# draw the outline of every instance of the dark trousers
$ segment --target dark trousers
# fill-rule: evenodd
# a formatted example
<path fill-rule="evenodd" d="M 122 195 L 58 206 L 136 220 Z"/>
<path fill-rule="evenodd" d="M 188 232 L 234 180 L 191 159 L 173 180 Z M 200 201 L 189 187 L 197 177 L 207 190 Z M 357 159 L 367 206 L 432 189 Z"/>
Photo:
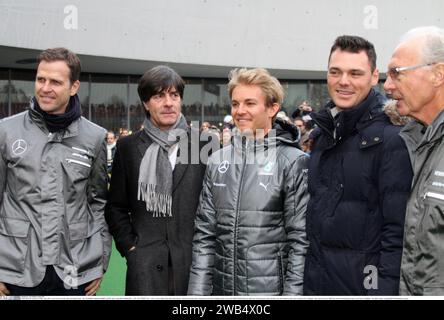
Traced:
<path fill-rule="evenodd" d="M 35 287 L 23 287 L 9 284 L 5 284 L 9 291 L 11 296 L 81 296 L 85 295 L 85 289 L 89 283 L 77 286 L 77 288 L 65 288 L 64 282 L 60 279 L 55 270 L 53 266 L 47 266 L 46 271 L 44 278 L 40 284 Z"/>

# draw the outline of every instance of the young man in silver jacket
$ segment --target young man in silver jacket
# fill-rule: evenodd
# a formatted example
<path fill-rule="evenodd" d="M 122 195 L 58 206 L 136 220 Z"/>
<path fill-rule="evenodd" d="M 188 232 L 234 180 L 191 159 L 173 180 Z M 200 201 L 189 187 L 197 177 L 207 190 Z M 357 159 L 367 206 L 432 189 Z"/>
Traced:
<path fill-rule="evenodd" d="M 283 101 L 283 89 L 278 80 L 263 69 L 237 69 L 232 72 L 228 87 L 232 105 L 231 112 L 236 127 L 231 144 L 211 156 L 207 169 L 195 224 L 195 234 L 193 242 L 193 255 L 188 292 L 191 295 L 297 295 L 302 294 L 304 260 L 307 246 L 305 230 L 305 215 L 308 198 L 306 178 L 308 156 L 297 148 L 299 135 L 296 127 L 281 120 L 273 121 Z"/>
<path fill-rule="evenodd" d="M 111 240 L 104 217 L 104 209 L 107 190 L 107 180 L 105 130 L 82 117 L 77 92 L 79 88 L 80 61 L 75 54 L 64 48 L 56 48 L 43 51 L 38 58 L 38 66 L 35 84 L 35 95 L 31 101 L 29 110 L 0 121 L 0 295 L 94 295 L 99 288 L 104 271 L 107 267 L 110 254 Z"/>

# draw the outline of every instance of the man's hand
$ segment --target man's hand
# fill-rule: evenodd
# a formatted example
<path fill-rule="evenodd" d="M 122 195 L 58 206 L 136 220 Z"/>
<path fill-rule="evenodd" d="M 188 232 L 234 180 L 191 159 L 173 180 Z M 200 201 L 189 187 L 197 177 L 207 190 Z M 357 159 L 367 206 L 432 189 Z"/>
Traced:
<path fill-rule="evenodd" d="M 96 295 L 97 292 L 100 287 L 100 285 L 102 281 L 102 277 L 94 280 L 85 288 L 86 296 L 91 296 Z"/>
<path fill-rule="evenodd" d="M 5 284 L 1 282 L 0 283 L 0 296 L 6 296 L 10 294 L 9 290 L 7 289 Z"/>

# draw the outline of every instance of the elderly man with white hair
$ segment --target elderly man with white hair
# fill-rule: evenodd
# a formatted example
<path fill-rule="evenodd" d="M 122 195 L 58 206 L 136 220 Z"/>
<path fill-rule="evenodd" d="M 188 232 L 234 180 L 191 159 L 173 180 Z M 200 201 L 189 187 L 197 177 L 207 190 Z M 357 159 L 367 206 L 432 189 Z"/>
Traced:
<path fill-rule="evenodd" d="M 400 114 L 410 116 L 416 120 L 406 125 L 400 134 L 405 141 L 408 148 L 414 172 L 412 188 L 407 207 L 405 225 L 403 251 L 401 267 L 400 295 L 444 295 L 444 134 L 444 30 L 436 27 L 420 27 L 411 30 L 404 35 L 395 50 L 388 65 L 387 79 L 384 86 L 387 93 L 397 100 L 397 107 Z"/>

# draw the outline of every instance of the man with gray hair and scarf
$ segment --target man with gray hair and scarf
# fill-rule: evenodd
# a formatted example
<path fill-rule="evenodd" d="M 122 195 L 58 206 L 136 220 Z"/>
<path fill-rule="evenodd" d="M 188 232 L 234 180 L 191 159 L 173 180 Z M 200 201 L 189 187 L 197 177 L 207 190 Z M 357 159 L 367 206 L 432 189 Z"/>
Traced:
<path fill-rule="evenodd" d="M 200 151 L 202 146 L 199 142 L 199 132 L 188 127 L 185 118 L 181 112 L 181 106 L 184 90 L 184 81 L 175 71 L 166 66 L 157 66 L 147 71 L 139 80 L 138 93 L 146 111 L 147 116 L 143 124 L 143 129 L 118 141 L 113 166 L 109 197 L 105 212 L 106 219 L 116 244 L 117 249 L 127 260 L 126 295 L 186 295 L 189 273 L 191 261 L 191 246 L 194 229 L 194 220 L 206 166 L 196 153 Z M 200 144 L 192 148 L 191 143 Z"/>

